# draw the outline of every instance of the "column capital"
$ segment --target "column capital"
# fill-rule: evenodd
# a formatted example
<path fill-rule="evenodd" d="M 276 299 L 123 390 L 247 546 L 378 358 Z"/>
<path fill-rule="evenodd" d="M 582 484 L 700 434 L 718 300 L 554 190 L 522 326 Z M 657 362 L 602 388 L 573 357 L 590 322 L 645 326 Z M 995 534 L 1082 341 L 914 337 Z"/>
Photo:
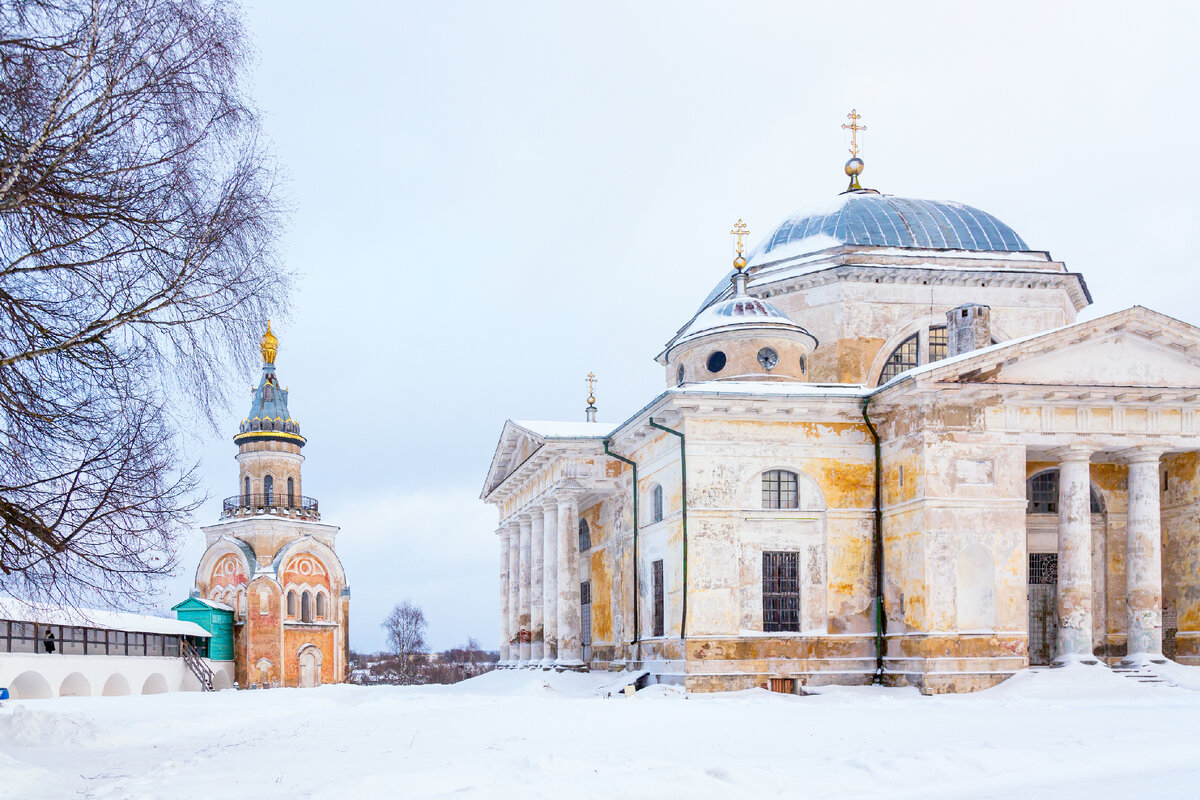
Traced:
<path fill-rule="evenodd" d="M 1134 447 L 1120 452 L 1118 456 L 1125 464 L 1145 463 L 1157 463 L 1166 451 L 1165 447 L 1157 446 L 1159 447 Z"/>
<path fill-rule="evenodd" d="M 554 496 L 546 495 L 534 501 L 533 504 L 545 511 L 557 509 L 558 501 Z"/>
<path fill-rule="evenodd" d="M 1049 455 L 1058 462 L 1090 462 L 1092 456 L 1095 451 L 1095 447 L 1073 444 L 1060 447 L 1050 451 Z"/>

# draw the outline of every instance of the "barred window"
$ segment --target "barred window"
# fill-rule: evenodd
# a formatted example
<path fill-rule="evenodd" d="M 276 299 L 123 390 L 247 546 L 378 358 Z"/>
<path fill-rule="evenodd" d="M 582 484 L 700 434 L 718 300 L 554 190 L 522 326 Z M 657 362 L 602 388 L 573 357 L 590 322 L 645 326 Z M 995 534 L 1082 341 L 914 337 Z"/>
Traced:
<path fill-rule="evenodd" d="M 589 550 L 591 547 L 590 527 L 586 519 L 580 518 L 578 527 L 579 549 L 582 552 Z"/>
<path fill-rule="evenodd" d="M 664 508 L 663 489 L 661 485 L 655 484 L 651 491 L 651 522 L 654 523 L 661 521 L 664 517 Z"/>
<path fill-rule="evenodd" d="M 946 358 L 948 351 L 948 335 L 946 326 L 934 326 L 929 329 L 928 336 L 928 356 L 931 363 Z"/>
<path fill-rule="evenodd" d="M 763 552 L 763 628 L 764 632 L 783 631 L 799 631 L 799 610 L 800 606 L 799 587 L 799 554 L 795 552 Z"/>
<path fill-rule="evenodd" d="M 902 342 L 892 353 L 885 364 L 880 377 L 879 384 L 885 383 L 892 378 L 918 366 L 918 334 L 914 334 Z"/>
<path fill-rule="evenodd" d="M 273 482 L 273 476 L 269 475 L 264 477 L 264 503 L 269 506 L 274 504 L 273 491 L 274 487 Z"/>
<path fill-rule="evenodd" d="M 652 600 L 653 616 L 652 635 L 658 637 L 664 636 L 664 560 L 655 560 L 652 565 Z"/>
<path fill-rule="evenodd" d="M 1058 512 L 1059 490 L 1059 472 L 1056 468 L 1038 474 L 1029 479 L 1027 483 L 1027 513 L 1035 514 L 1042 513 L 1050 514 Z M 1090 487 L 1089 507 L 1090 513 L 1095 514 L 1105 513 L 1103 499 L 1094 486 Z"/>
<path fill-rule="evenodd" d="M 762 507 L 768 509 L 795 509 L 799 507 L 798 488 L 798 476 L 793 472 L 781 470 L 772 470 L 762 473 Z"/>

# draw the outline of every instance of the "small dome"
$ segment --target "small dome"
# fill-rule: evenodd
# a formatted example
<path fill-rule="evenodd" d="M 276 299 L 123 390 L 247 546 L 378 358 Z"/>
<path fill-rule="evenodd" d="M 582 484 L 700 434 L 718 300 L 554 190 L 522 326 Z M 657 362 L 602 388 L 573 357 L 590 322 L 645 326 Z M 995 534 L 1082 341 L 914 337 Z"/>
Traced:
<path fill-rule="evenodd" d="M 863 191 L 839 195 L 832 205 L 820 210 L 790 216 L 752 251 L 749 261 L 752 266 L 816 252 L 842 244 L 927 249 L 942 249 L 976 251 L 1029 251 L 1028 245 L 1013 229 L 988 213 L 961 203 L 906 198 Z"/>
<path fill-rule="evenodd" d="M 733 332 L 742 328 L 769 329 L 812 337 L 804 328 L 794 322 L 784 313 L 769 303 L 747 295 L 736 295 L 704 309 L 668 344 L 670 350 L 698 338 L 717 333 Z"/>

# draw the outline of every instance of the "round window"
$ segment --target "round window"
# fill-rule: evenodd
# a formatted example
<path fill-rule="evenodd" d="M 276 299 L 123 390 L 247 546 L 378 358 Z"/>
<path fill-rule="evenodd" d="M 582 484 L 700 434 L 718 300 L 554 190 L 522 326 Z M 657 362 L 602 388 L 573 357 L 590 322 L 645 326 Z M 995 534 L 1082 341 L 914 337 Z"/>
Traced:
<path fill-rule="evenodd" d="M 679 364 L 677 372 L 677 385 L 682 385 L 684 382 L 685 372 L 685 368 L 683 364 Z"/>
<path fill-rule="evenodd" d="M 778 354 L 776 350 L 770 347 L 763 347 L 758 351 L 757 360 L 764 369 L 769 371 L 775 367 L 778 363 Z"/>
<path fill-rule="evenodd" d="M 726 355 L 721 351 L 714 351 L 708 358 L 706 364 L 708 370 L 713 373 L 717 373 L 721 371 L 727 363 Z"/>

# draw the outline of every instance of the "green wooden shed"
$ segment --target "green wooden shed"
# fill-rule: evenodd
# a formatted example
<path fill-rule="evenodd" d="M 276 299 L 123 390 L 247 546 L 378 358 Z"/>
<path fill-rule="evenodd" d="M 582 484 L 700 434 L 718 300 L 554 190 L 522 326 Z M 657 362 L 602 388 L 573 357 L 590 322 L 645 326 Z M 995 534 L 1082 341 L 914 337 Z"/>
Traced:
<path fill-rule="evenodd" d="M 197 597 L 190 597 L 172 607 L 177 619 L 194 622 L 210 632 L 212 637 L 208 644 L 208 659 L 216 661 L 234 661 L 234 640 L 233 635 L 234 611 L 231 607 Z"/>

